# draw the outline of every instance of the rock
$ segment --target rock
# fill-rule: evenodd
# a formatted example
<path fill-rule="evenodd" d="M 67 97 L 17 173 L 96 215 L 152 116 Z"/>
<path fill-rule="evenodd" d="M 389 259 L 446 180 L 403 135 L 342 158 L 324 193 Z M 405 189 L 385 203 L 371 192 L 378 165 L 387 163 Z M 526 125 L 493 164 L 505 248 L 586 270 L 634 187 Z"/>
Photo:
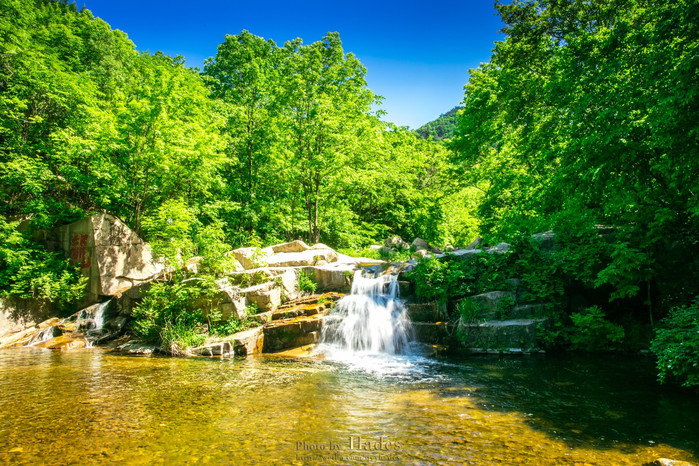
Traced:
<path fill-rule="evenodd" d="M 144 295 L 143 293 L 151 286 L 150 282 L 137 285 L 115 295 L 115 302 L 118 315 L 130 316 L 133 310 L 142 300 Z"/>
<path fill-rule="evenodd" d="M 302 252 L 311 248 L 304 242 L 300 240 L 286 243 L 271 246 L 273 253 L 287 253 Z"/>
<path fill-rule="evenodd" d="M 217 282 L 220 291 L 217 296 L 218 308 L 224 321 L 234 315 L 239 319 L 244 319 L 246 316 L 246 308 L 248 303 L 247 296 L 239 289 L 230 285 L 227 280 Z"/>
<path fill-rule="evenodd" d="M 236 249 L 231 252 L 244 269 L 249 270 L 268 266 L 267 258 L 272 250 L 271 249 L 267 250 L 253 247 L 245 247 Z"/>
<path fill-rule="evenodd" d="M 386 246 L 378 245 L 370 245 L 368 248 L 368 249 L 376 251 L 378 251 L 385 247 Z"/>
<path fill-rule="evenodd" d="M 549 317 L 553 310 L 553 304 L 527 304 L 525 305 L 518 305 L 513 307 L 508 313 L 507 317 L 513 319 L 521 319 L 538 318 Z"/>
<path fill-rule="evenodd" d="M 230 342 L 226 341 L 220 341 L 218 342 L 214 342 L 191 349 L 190 352 L 193 354 L 203 356 L 229 356 L 233 354 L 233 346 Z"/>
<path fill-rule="evenodd" d="M 481 318 L 488 319 L 492 319 L 498 317 L 498 314 L 504 315 L 504 313 L 509 311 L 515 304 L 515 300 L 516 296 L 514 292 L 506 291 L 494 291 L 465 298 L 478 306 L 478 314 Z"/>
<path fill-rule="evenodd" d="M 424 249 L 422 249 L 415 251 L 416 252 L 412 255 L 415 257 L 415 256 L 424 258 L 430 255 L 429 251 L 428 251 Z"/>
<path fill-rule="evenodd" d="M 687 462 L 683 461 L 664 458 L 659 458 L 659 459 L 649 464 L 649 466 L 692 466 L 692 463 Z"/>
<path fill-rule="evenodd" d="M 392 248 L 400 250 L 406 250 L 410 248 L 410 245 L 406 242 L 399 236 L 393 236 L 386 239 L 384 243 L 384 247 Z"/>
<path fill-rule="evenodd" d="M 56 325 L 60 322 L 61 319 L 57 317 L 53 317 L 53 318 L 48 319 L 38 324 L 36 327 L 40 329 L 44 329 Z"/>
<path fill-rule="evenodd" d="M 555 246 L 555 234 L 551 229 L 549 231 L 532 235 L 532 239 L 536 241 L 539 245 L 540 250 L 546 252 L 550 252 L 554 250 Z"/>
<path fill-rule="evenodd" d="M 286 299 L 283 301 L 287 301 L 297 299 L 300 295 L 300 291 L 298 288 L 298 270 L 291 269 L 285 271 L 281 274 L 277 276 L 277 280 L 280 281 L 282 286 L 284 295 Z"/>
<path fill-rule="evenodd" d="M 56 306 L 43 300 L 29 299 L 25 299 L 14 297 L 8 297 L 4 298 L 0 298 L 0 338 L 8 336 L 15 333 L 32 327 L 36 324 L 54 316 L 59 312 Z"/>
<path fill-rule="evenodd" d="M 446 322 L 431 323 L 421 322 L 414 322 L 413 326 L 415 333 L 416 340 L 419 342 L 434 345 L 449 345 L 452 341 L 453 325 L 449 324 Z"/>
<path fill-rule="evenodd" d="M 329 248 L 314 248 L 300 252 L 290 253 L 284 253 L 274 254 L 267 257 L 267 263 L 269 267 L 288 267 L 309 266 L 320 265 L 319 262 L 324 261 L 327 263 L 338 262 L 338 253 Z"/>
<path fill-rule="evenodd" d="M 415 238 L 411 245 L 411 247 L 418 251 L 422 250 L 431 251 L 432 249 L 430 245 L 427 242 L 420 238 Z"/>
<path fill-rule="evenodd" d="M 289 320 L 276 321 L 266 325 L 264 328 L 264 341 L 263 352 L 275 352 L 289 348 L 302 346 L 318 342 L 320 338 L 320 330 L 324 324 L 323 316 L 319 315 L 308 317 L 301 317 Z"/>
<path fill-rule="evenodd" d="M 413 322 L 439 322 L 447 319 L 447 314 L 446 305 L 433 302 L 428 303 L 413 303 L 407 304 L 407 312 Z"/>
<path fill-rule="evenodd" d="M 469 244 L 466 248 L 466 250 L 474 250 L 480 248 L 483 243 L 483 241 L 481 237 L 477 237 L 476 239 Z"/>
<path fill-rule="evenodd" d="M 71 334 L 69 335 L 63 335 L 49 339 L 47 341 L 38 343 L 34 346 L 38 348 L 57 349 L 64 351 L 69 351 L 74 349 L 87 347 L 87 341 L 82 334 Z"/>
<path fill-rule="evenodd" d="M 245 294 L 245 297 L 249 303 L 255 303 L 260 310 L 269 310 L 276 309 L 281 303 L 281 290 L 275 287 L 274 282 L 270 282 L 244 289 L 240 292 Z"/>
<path fill-rule="evenodd" d="M 452 252 L 456 250 L 457 249 L 453 246 L 449 244 L 450 245 L 446 245 L 444 249 L 445 252 Z"/>
<path fill-rule="evenodd" d="M 117 350 L 125 352 L 131 354 L 150 355 L 157 351 L 158 351 L 158 347 L 154 345 L 147 344 L 143 342 L 135 340 L 131 340 L 117 347 Z"/>
<path fill-rule="evenodd" d="M 493 247 L 487 249 L 488 254 L 489 253 L 504 253 L 510 250 L 510 245 L 507 243 L 502 242 Z"/>
<path fill-rule="evenodd" d="M 482 250 L 480 249 L 458 249 L 456 250 L 451 252 L 450 254 L 458 258 L 464 258 L 469 256 L 473 254 L 477 254 L 482 252 Z"/>
<path fill-rule="evenodd" d="M 407 297 L 412 296 L 413 292 L 413 288 L 411 282 L 407 280 L 400 280 L 398 281 L 399 287 L 399 296 L 404 298 Z"/>
<path fill-rule="evenodd" d="M 41 330 L 35 327 L 31 327 L 24 330 L 7 336 L 1 339 L 0 340 L 0 348 L 6 348 L 20 346 L 24 346 L 30 342 L 38 335 Z"/>
<path fill-rule="evenodd" d="M 264 345 L 264 335 L 263 326 L 261 326 L 236 333 L 229 338 L 232 338 L 235 355 L 244 356 L 261 353 Z"/>
<path fill-rule="evenodd" d="M 344 264 L 338 263 L 309 268 L 311 267 L 304 268 L 304 271 L 311 274 L 317 285 L 317 291 L 346 291 L 350 289 L 351 283 L 355 268 L 355 264 Z"/>
<path fill-rule="evenodd" d="M 53 239 L 47 242 L 50 250 L 64 249 L 73 263 L 80 266 L 83 274 L 89 278 L 87 287 L 88 293 L 85 304 L 99 302 L 99 296 L 114 296 L 135 285 L 149 281 L 158 276 L 164 269 L 164 265 L 155 259 L 152 249 L 133 231 L 118 219 L 108 214 L 98 214 L 58 228 L 52 233 Z"/>
<path fill-rule="evenodd" d="M 514 319 L 501 321 L 489 321 L 481 323 L 468 323 L 460 322 L 458 332 L 461 336 L 463 346 L 468 349 L 489 350 L 501 351 L 506 350 L 511 352 L 515 349 L 521 351 L 538 351 L 536 337 L 538 324 L 544 323 L 547 319 Z"/>

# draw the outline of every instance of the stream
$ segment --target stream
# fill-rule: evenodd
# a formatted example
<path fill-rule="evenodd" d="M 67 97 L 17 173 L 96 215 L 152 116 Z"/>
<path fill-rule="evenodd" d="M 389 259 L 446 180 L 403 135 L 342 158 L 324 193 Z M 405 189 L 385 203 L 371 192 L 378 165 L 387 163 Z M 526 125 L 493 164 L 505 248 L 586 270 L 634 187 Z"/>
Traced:
<path fill-rule="evenodd" d="M 383 365 L 360 366 L 321 358 L 291 359 L 270 355 L 231 359 L 140 357 L 112 354 L 98 348 L 62 352 L 30 348 L 0 350 L 0 463 L 177 464 L 189 463 L 232 464 L 591 464 L 642 464 L 662 457 L 695 462 L 699 459 L 699 398 L 689 393 L 656 384 L 652 360 L 640 357 L 604 356 L 565 356 L 479 357 L 432 360 L 410 355 L 387 355 Z"/>

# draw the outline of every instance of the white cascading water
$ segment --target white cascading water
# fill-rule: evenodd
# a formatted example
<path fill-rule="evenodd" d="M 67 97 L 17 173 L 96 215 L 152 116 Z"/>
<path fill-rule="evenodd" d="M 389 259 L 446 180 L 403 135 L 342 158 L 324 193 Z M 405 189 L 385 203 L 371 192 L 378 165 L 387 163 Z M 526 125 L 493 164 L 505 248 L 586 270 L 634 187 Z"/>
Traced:
<path fill-rule="evenodd" d="M 323 332 L 323 342 L 349 351 L 394 354 L 403 354 L 409 351 L 409 343 L 412 339 L 413 329 L 403 301 L 399 299 L 399 288 L 396 275 L 384 275 L 376 277 L 365 277 L 361 270 L 355 273 L 350 294 L 337 302 L 335 312 L 327 318 Z"/>
<path fill-rule="evenodd" d="M 404 303 L 399 297 L 399 287 L 396 275 L 367 276 L 360 270 L 355 273 L 350 294 L 342 298 L 336 303 L 334 311 L 326 317 L 322 332 L 321 343 L 316 351 L 327 359 L 348 364 L 352 368 L 380 375 L 393 375 L 414 372 L 416 359 L 410 346 L 414 339 L 414 331 Z"/>
<path fill-rule="evenodd" d="M 75 329 L 85 333 L 86 347 L 92 347 L 95 340 L 104 335 L 103 330 L 105 316 L 105 312 L 112 301 L 105 302 L 92 305 L 80 311 L 77 315 L 62 320 L 55 325 L 43 329 L 36 337 L 26 344 L 26 346 L 33 346 L 51 339 L 55 336 L 55 329 L 68 322 L 75 320 Z"/>

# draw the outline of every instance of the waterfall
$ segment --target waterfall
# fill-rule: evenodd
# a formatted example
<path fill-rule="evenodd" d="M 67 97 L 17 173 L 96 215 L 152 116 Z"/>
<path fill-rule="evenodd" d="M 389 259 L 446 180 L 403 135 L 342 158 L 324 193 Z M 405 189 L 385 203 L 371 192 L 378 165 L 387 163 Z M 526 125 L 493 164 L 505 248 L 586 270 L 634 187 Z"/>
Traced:
<path fill-rule="evenodd" d="M 337 301 L 334 313 L 326 318 L 321 340 L 323 344 L 337 350 L 353 353 L 388 354 L 393 355 L 410 353 L 410 343 L 413 339 L 413 329 L 404 304 L 399 298 L 399 288 L 396 275 L 365 276 L 361 269 L 355 273 L 350 294 Z"/>
<path fill-rule="evenodd" d="M 54 337 L 54 326 L 50 326 L 41 330 L 30 342 L 25 345 L 28 346 L 33 346 L 40 343 L 47 341 Z"/>

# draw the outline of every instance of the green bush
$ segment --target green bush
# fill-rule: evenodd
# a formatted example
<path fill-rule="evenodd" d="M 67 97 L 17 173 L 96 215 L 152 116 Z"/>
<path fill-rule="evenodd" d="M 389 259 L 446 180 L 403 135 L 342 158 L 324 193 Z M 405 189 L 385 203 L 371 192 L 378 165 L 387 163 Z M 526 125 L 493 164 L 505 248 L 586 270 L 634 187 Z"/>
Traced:
<path fill-rule="evenodd" d="M 313 293 L 317 288 L 317 284 L 310 275 L 303 271 L 300 271 L 298 278 L 298 286 L 300 291 Z"/>
<path fill-rule="evenodd" d="M 580 313 L 574 313 L 570 316 L 573 323 L 573 328 L 570 338 L 572 349 L 576 349 L 586 351 L 597 351 L 609 349 L 614 345 L 621 343 L 624 338 L 624 329 L 619 325 L 613 323 L 606 320 L 604 312 L 597 306 L 593 306 Z"/>
<path fill-rule="evenodd" d="M 136 334 L 145 340 L 160 345 L 161 349 L 177 355 L 188 348 L 202 343 L 207 338 L 207 324 L 211 324 L 204 315 L 212 313 L 213 307 L 213 301 L 217 291 L 215 284 L 212 279 L 204 278 L 192 278 L 178 281 L 154 283 L 145 291 L 143 301 L 136 306 L 133 312 L 133 329 Z"/>
<path fill-rule="evenodd" d="M 667 318 L 662 321 L 662 326 L 656 330 L 656 335 L 651 344 L 651 350 L 657 357 L 658 379 L 664 383 L 670 376 L 675 377 L 685 386 L 699 386 L 699 295 L 688 305 L 676 307 L 671 310 Z"/>

